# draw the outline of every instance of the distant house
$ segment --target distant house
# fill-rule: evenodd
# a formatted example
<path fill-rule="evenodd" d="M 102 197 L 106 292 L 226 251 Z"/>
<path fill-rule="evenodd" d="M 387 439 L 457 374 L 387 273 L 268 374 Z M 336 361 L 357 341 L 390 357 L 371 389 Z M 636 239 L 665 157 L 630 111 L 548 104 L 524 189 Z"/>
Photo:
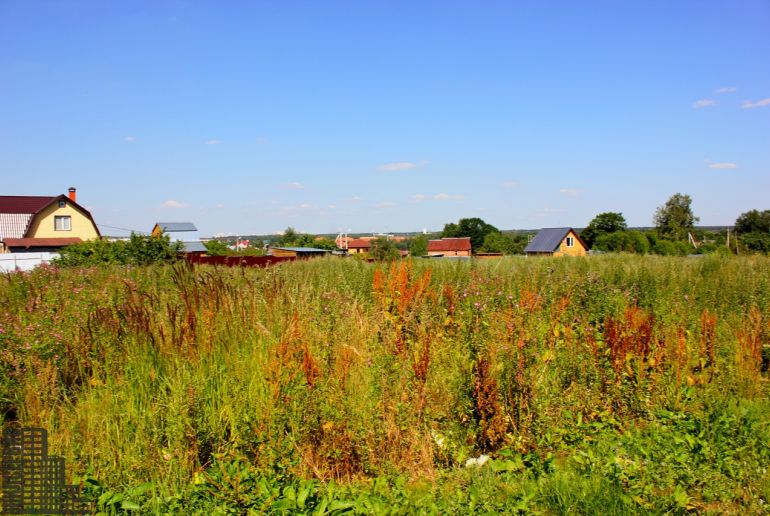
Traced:
<path fill-rule="evenodd" d="M 322 249 L 306 247 L 272 247 L 271 252 L 272 256 L 279 257 L 287 257 L 306 258 L 318 256 L 322 256 L 330 252 L 330 251 Z"/>
<path fill-rule="evenodd" d="M 371 248 L 371 240 L 360 238 L 355 239 L 349 239 L 347 242 L 347 249 L 349 254 L 355 254 L 368 253 Z"/>
<path fill-rule="evenodd" d="M 35 252 L 56 251 L 63 247 L 84 241 L 99 238 L 101 235 L 90 212 L 76 202 L 76 188 L 69 188 L 69 195 L 47 196 L 0 196 L 0 252 Z"/>
<path fill-rule="evenodd" d="M 151 235 L 158 238 L 162 235 L 168 235 L 171 243 L 182 242 L 184 246 L 184 252 L 188 254 L 204 254 L 206 249 L 201 240 L 196 227 L 193 223 L 187 222 L 157 222 L 152 229 Z"/>
<path fill-rule="evenodd" d="M 547 228 L 541 229 L 535 237 L 524 250 L 527 256 L 586 256 L 588 248 L 585 243 L 573 229 L 574 228 Z"/>
<path fill-rule="evenodd" d="M 472 252 L 470 237 L 462 237 L 458 238 L 444 238 L 437 240 L 428 240 L 427 252 L 428 256 L 459 256 L 470 257 Z"/>

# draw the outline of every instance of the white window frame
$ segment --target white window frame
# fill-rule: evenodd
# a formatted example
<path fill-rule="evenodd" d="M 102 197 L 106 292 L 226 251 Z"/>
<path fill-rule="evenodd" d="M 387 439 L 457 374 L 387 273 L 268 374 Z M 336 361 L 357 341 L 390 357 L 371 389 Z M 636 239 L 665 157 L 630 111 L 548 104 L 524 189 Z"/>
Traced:
<path fill-rule="evenodd" d="M 566 246 L 569 247 L 574 247 L 574 237 L 570 236 L 567 236 L 566 239 Z"/>
<path fill-rule="evenodd" d="M 54 231 L 71 231 L 71 216 L 54 216 Z"/>

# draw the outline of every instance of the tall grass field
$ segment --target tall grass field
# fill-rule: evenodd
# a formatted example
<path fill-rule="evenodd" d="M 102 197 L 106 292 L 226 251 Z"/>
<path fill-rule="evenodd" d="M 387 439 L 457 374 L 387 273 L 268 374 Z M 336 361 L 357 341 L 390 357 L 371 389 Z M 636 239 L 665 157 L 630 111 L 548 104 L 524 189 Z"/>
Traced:
<path fill-rule="evenodd" d="M 763 257 L 678 258 L 610 255 L 582 259 L 408 260 L 377 264 L 330 258 L 288 263 L 265 269 L 178 265 L 79 269 L 45 268 L 0 276 L 0 415 L 3 425 L 45 427 L 50 435 L 50 452 L 66 459 L 68 482 L 81 483 L 96 512 L 148 514 L 506 514 L 770 513 L 770 404 L 768 382 L 770 355 L 770 259 Z"/>

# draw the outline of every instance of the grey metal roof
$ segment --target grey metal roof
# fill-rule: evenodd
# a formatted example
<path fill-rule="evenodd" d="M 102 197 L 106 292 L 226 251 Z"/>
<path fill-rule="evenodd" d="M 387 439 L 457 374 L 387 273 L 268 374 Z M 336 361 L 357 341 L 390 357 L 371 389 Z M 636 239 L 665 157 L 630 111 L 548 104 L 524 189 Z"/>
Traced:
<path fill-rule="evenodd" d="M 298 252 L 321 252 L 325 253 L 330 252 L 329 250 L 307 247 L 273 247 L 273 249 L 284 250 Z"/>
<path fill-rule="evenodd" d="M 167 233 L 171 232 L 184 231 L 197 231 L 196 227 L 193 223 L 189 222 L 157 222 L 155 226 L 159 226 L 162 231 Z"/>
<path fill-rule="evenodd" d="M 188 253 L 197 252 L 206 252 L 205 246 L 199 241 L 185 241 L 183 243 L 184 247 L 184 251 Z"/>
<path fill-rule="evenodd" d="M 564 238 L 573 229 L 568 227 L 563 228 L 542 228 L 525 249 L 525 253 L 536 253 L 540 252 L 545 253 L 550 253 L 556 251 Z"/>

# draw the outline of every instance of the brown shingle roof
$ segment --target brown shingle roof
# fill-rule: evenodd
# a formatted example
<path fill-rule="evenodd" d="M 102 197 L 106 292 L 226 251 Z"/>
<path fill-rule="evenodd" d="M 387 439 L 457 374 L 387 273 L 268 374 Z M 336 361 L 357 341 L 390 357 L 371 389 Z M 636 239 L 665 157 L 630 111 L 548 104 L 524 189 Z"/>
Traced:
<path fill-rule="evenodd" d="M 44 208 L 56 198 L 55 196 L 0 196 L 0 213 L 15 214 L 35 214 Z"/>
<path fill-rule="evenodd" d="M 22 247 L 27 249 L 37 247 L 62 247 L 83 242 L 79 237 L 67 237 L 65 238 L 6 238 L 4 241 L 5 246 L 9 248 L 14 247 Z"/>
<path fill-rule="evenodd" d="M 458 238 L 443 238 L 439 240 L 429 240 L 427 249 L 429 252 L 464 251 L 471 251 L 471 241 L 470 237 L 462 237 Z"/>

